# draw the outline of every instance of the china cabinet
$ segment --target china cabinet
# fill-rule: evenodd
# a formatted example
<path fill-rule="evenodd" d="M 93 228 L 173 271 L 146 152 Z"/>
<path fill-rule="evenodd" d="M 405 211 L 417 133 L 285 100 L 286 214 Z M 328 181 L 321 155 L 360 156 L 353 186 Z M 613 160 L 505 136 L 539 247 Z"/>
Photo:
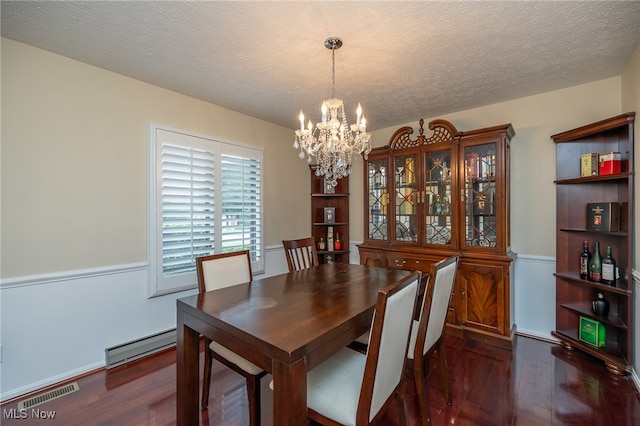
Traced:
<path fill-rule="evenodd" d="M 428 124 L 431 135 L 425 135 L 424 122 L 421 118 L 419 133 L 415 138 L 411 127 L 402 127 L 395 132 L 386 146 L 373 149 L 364 165 L 364 242 L 358 246 L 361 264 L 376 265 L 429 272 L 431 264 L 451 255 L 460 255 L 459 269 L 447 317 L 447 333 L 478 340 L 506 348 L 512 348 L 513 336 L 511 286 L 513 261 L 516 256 L 510 249 L 509 214 L 509 143 L 515 132 L 510 124 L 469 131 L 459 131 L 447 120 L 435 120 Z"/>
<path fill-rule="evenodd" d="M 312 224 L 311 228 L 312 234 L 316 241 L 318 255 L 320 263 L 328 263 L 332 262 L 349 263 L 349 177 L 344 177 L 337 180 L 337 186 L 333 187 L 322 177 L 318 177 L 315 173 L 317 166 L 311 164 L 311 206 Z"/>
<path fill-rule="evenodd" d="M 601 359 L 612 374 L 623 375 L 631 372 L 633 323 L 632 300 L 632 277 L 634 244 L 633 181 L 633 157 L 634 113 L 627 113 L 551 136 L 556 145 L 556 274 L 556 330 L 551 333 L 562 342 L 563 347 L 568 350 L 579 349 Z M 580 258 L 585 240 L 593 254 L 595 242 L 599 242 L 602 254 L 610 246 L 618 268 L 613 285 L 581 278 Z M 580 338 L 581 324 L 593 325 L 595 321 L 603 326 L 606 335 L 604 347 L 595 346 Z M 612 210 L 618 220 L 598 219 L 599 226 L 593 226 L 593 213 L 588 210 L 588 205 L 616 206 Z M 583 159 L 600 156 L 600 168 L 586 167 L 583 173 Z M 602 315 L 594 302 L 595 298 L 607 300 L 607 315 Z M 612 157 L 613 152 L 620 158 L 614 170 L 602 160 Z"/>

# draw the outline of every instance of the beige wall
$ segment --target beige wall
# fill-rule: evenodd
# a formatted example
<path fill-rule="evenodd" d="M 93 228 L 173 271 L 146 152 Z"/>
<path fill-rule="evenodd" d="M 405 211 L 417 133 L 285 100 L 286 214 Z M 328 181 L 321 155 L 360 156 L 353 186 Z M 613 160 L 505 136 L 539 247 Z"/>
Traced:
<path fill-rule="evenodd" d="M 3 38 L 2 43 L 2 68 L 1 247 L 1 277 L 6 278 L 85 269 L 146 261 L 146 196 L 147 124 L 152 122 L 221 139 L 264 148 L 264 184 L 265 246 L 281 245 L 281 239 L 309 234 L 309 169 L 291 146 L 293 138 L 291 130 L 73 60 Z"/>
<path fill-rule="evenodd" d="M 228 140 L 265 147 L 265 242 L 267 246 L 279 245 L 281 240 L 309 233 L 309 171 L 291 147 L 292 130 L 278 126 L 10 40 L 2 39 L 2 233 L 1 274 L 3 278 L 132 263 L 146 261 L 146 125 L 152 122 Z M 427 123 L 434 118 L 448 118 L 460 131 L 512 122 L 516 132 L 512 145 L 512 248 L 520 254 L 555 256 L 555 148 L 549 135 L 624 112 L 621 108 L 621 77 L 616 77 L 582 85 L 437 117 L 424 117 Z M 350 182 L 350 198 L 351 241 L 363 241 L 362 161 L 357 161 Z M 373 145 L 383 146 L 398 126 L 373 132 Z M 405 123 L 416 128 L 422 114 L 417 110 L 414 121 Z"/>
<path fill-rule="evenodd" d="M 634 146 L 635 157 L 634 170 L 637 176 L 640 166 L 640 53 L 640 45 L 639 45 L 626 66 L 622 76 L 622 106 L 624 111 L 636 111 L 635 134 L 635 142 Z M 636 385 L 640 387 L 637 375 L 640 363 L 640 298 L 638 295 L 640 280 L 640 249 L 636 245 L 635 254 L 635 268 L 634 277 L 635 281 L 634 294 L 634 331 L 633 342 L 634 346 L 633 365 L 634 366 Z M 635 242 L 640 241 L 640 210 L 638 207 L 638 202 L 640 195 L 640 182 L 636 176 L 635 183 Z"/>
<path fill-rule="evenodd" d="M 640 143 L 640 45 L 639 45 L 624 70 L 622 77 L 622 108 L 624 112 L 631 111 L 636 111 L 635 134 L 635 160 L 634 169 L 637 174 L 640 169 L 640 146 L 637 144 Z M 636 226 L 635 231 L 636 241 L 640 241 L 640 210 L 636 200 L 635 218 L 635 222 Z M 636 178 L 635 187 L 635 200 L 639 199 L 640 195 L 640 183 Z M 640 249 L 636 249 L 635 265 L 636 269 L 640 268 Z"/>
<path fill-rule="evenodd" d="M 438 118 L 448 119 L 460 131 L 470 130 L 502 124 L 511 123 L 516 131 L 511 144 L 512 189 L 511 200 L 511 238 L 512 248 L 516 253 L 543 256 L 555 256 L 555 146 L 551 139 L 551 135 L 621 113 L 620 76 L 559 90 L 436 117 L 425 117 L 425 133 L 429 135 L 428 122 Z M 352 239 L 362 240 L 363 236 L 362 214 L 363 206 L 362 195 L 362 162 L 354 172 L 357 177 L 351 186 L 351 192 L 358 201 L 351 204 L 351 219 L 353 224 Z M 387 144 L 394 131 L 405 125 L 414 127 L 414 135 L 418 134 L 418 121 L 422 116 L 418 110 L 415 115 L 415 120 L 402 125 L 373 132 L 372 142 L 376 147 Z"/>

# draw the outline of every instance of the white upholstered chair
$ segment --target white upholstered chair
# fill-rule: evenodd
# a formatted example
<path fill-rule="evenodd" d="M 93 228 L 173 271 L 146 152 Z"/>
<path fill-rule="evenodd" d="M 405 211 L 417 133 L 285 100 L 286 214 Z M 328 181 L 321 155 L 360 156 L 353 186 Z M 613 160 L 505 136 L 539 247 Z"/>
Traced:
<path fill-rule="evenodd" d="M 260 380 L 267 372 L 216 342 L 209 339 L 204 339 L 209 350 L 205 350 L 205 359 L 202 398 L 202 409 L 208 406 L 212 364 L 213 358 L 245 377 L 246 381 L 250 415 L 250 425 L 260 425 Z M 249 250 L 244 250 L 230 253 L 216 254 L 197 258 L 196 263 L 199 289 L 200 293 L 252 281 L 252 275 Z"/>
<path fill-rule="evenodd" d="M 395 400 L 398 405 L 401 424 L 407 424 L 406 407 L 400 394 L 413 314 L 420 277 L 420 272 L 415 272 L 379 292 L 371 329 L 371 337 L 366 355 L 345 347 L 307 373 L 307 398 L 309 418 L 321 424 L 365 425 L 376 422 L 388 406 Z"/>
<path fill-rule="evenodd" d="M 413 322 L 407 355 L 407 374 L 413 376 L 420 408 L 422 424 L 426 426 L 430 424 L 429 405 L 427 394 L 426 376 L 428 372 L 428 360 L 432 353 L 437 351 L 439 359 L 444 390 L 447 403 L 451 405 L 451 394 L 445 348 L 445 323 L 455 280 L 458 263 L 458 257 L 454 256 L 442 260 L 432 265 L 420 312 L 419 320 Z"/>
<path fill-rule="evenodd" d="M 291 272 L 316 266 L 319 264 L 318 255 L 317 256 L 315 237 L 307 237 L 302 239 L 290 240 L 283 240 L 283 244 L 287 261 L 289 272 Z"/>

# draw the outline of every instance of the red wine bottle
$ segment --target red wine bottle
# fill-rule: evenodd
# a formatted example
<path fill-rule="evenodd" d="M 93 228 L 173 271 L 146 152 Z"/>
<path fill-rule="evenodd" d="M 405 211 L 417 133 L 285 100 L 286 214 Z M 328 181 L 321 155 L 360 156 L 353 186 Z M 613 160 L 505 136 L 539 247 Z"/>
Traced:
<path fill-rule="evenodd" d="M 591 254 L 589 251 L 589 245 L 588 240 L 583 240 L 583 251 L 580 257 L 580 278 L 586 280 L 589 278 L 589 264 L 591 260 Z"/>
<path fill-rule="evenodd" d="M 616 263 L 612 256 L 612 250 L 611 246 L 607 246 L 606 257 L 602 261 L 602 282 L 609 285 L 616 285 Z"/>

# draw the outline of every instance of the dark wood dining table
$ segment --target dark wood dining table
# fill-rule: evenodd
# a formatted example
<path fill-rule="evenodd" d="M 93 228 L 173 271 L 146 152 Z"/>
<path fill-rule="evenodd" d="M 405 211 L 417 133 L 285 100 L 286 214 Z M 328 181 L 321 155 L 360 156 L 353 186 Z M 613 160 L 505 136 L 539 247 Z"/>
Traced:
<path fill-rule="evenodd" d="M 219 343 L 272 374 L 274 383 L 273 407 L 274 425 L 282 426 L 307 424 L 306 375 L 308 371 L 368 330 L 374 312 L 378 291 L 410 273 L 402 270 L 338 263 L 334 263 L 255 280 L 251 282 L 187 297 L 177 300 L 177 425 L 197 425 L 199 421 L 199 338 L 201 334 Z"/>

